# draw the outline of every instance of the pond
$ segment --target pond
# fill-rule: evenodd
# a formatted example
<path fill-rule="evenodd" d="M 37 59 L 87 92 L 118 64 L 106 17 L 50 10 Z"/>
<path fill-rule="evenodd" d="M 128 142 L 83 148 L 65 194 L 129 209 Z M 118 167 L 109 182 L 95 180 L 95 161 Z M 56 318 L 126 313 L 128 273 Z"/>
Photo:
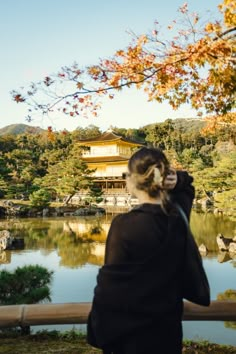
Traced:
<path fill-rule="evenodd" d="M 112 214 L 99 217 L 41 218 L 0 220 L 0 230 L 8 229 L 13 236 L 24 237 L 25 245 L 23 250 L 4 251 L 0 253 L 0 269 L 14 270 L 18 266 L 33 264 L 39 264 L 54 272 L 53 281 L 51 287 L 51 295 L 52 303 L 79 302 L 88 302 L 92 301 L 93 290 L 99 266 L 103 263 L 105 241 L 112 217 Z M 212 301 L 220 296 L 227 300 L 226 290 L 232 289 L 236 291 L 236 256 L 231 258 L 228 253 L 219 253 L 216 241 L 216 234 L 221 233 L 228 237 L 232 237 L 236 229 L 236 223 L 225 218 L 211 214 L 198 214 L 193 211 L 191 219 L 191 226 L 198 245 L 204 243 L 210 252 L 203 257 L 204 265 L 209 278 L 211 289 Z M 184 338 L 199 340 L 207 340 L 211 342 L 236 345 L 236 322 L 187 321 L 183 323 L 184 329 Z M 63 330 L 73 327 L 68 325 L 62 326 L 43 326 L 43 328 Z M 75 327 L 84 330 L 85 326 L 79 325 Z M 43 329 L 39 326 L 34 326 L 34 330 Z"/>

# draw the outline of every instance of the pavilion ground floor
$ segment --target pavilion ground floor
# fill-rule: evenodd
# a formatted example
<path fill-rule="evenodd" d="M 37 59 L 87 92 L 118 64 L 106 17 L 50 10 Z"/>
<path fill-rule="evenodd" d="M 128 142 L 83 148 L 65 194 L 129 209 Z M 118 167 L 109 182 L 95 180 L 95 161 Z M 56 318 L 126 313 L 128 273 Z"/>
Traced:
<path fill-rule="evenodd" d="M 137 199 L 132 197 L 128 191 L 126 185 L 126 181 L 124 177 L 111 177 L 109 178 L 98 178 L 94 180 L 96 186 L 101 189 L 102 193 L 102 201 L 98 203 L 98 205 L 107 209 L 112 209 L 113 207 L 120 208 L 128 209 L 137 204 Z M 88 198 L 88 191 L 84 190 L 86 191 L 81 191 L 72 197 L 71 203 L 76 204 L 80 204 Z"/>

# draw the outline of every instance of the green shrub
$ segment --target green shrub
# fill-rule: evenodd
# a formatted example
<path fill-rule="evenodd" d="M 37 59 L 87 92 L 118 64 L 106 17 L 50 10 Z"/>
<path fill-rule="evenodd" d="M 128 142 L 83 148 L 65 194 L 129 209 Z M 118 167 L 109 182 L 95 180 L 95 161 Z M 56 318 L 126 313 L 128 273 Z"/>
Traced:
<path fill-rule="evenodd" d="M 29 196 L 30 202 L 30 204 L 34 207 L 38 208 L 39 209 L 43 209 L 49 206 L 50 204 L 51 199 L 51 195 L 47 190 L 43 189 L 40 189 L 34 192 Z"/>
<path fill-rule="evenodd" d="M 0 305 L 28 304 L 33 304 L 45 301 L 51 301 L 49 285 L 50 285 L 52 278 L 53 272 L 48 270 L 45 268 L 38 265 L 27 265 L 29 266 L 19 267 L 13 272 L 5 270 L 0 271 Z"/>

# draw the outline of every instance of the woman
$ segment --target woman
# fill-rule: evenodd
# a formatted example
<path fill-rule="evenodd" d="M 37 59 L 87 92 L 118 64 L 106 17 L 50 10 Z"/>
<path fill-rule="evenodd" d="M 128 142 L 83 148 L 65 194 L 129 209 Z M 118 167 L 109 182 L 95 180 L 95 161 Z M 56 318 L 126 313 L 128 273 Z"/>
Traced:
<path fill-rule="evenodd" d="M 130 193 L 138 199 L 139 205 L 126 213 L 118 215 L 113 219 L 107 238 L 105 254 L 105 265 L 100 269 L 95 289 L 93 303 L 88 323 L 88 342 L 92 345 L 103 349 L 104 353 L 125 354 L 180 354 L 182 350 L 182 326 L 181 322 L 183 309 L 182 285 L 184 242 L 186 235 L 186 225 L 175 207 L 176 203 L 180 205 L 189 219 L 194 196 L 193 179 L 187 172 L 173 170 L 163 152 L 158 149 L 144 147 L 133 154 L 128 163 L 127 182 L 127 187 Z"/>

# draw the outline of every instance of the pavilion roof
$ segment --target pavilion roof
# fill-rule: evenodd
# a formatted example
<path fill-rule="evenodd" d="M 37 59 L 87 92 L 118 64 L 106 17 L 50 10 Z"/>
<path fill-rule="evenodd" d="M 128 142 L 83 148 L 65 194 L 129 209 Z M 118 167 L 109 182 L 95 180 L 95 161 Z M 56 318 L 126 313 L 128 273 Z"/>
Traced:
<path fill-rule="evenodd" d="M 82 140 L 79 141 L 80 144 L 85 143 L 104 142 L 121 141 L 129 143 L 136 145 L 144 145 L 139 142 L 127 138 L 121 137 L 123 136 L 118 135 L 111 130 L 107 130 L 107 131 L 96 137 Z"/>

